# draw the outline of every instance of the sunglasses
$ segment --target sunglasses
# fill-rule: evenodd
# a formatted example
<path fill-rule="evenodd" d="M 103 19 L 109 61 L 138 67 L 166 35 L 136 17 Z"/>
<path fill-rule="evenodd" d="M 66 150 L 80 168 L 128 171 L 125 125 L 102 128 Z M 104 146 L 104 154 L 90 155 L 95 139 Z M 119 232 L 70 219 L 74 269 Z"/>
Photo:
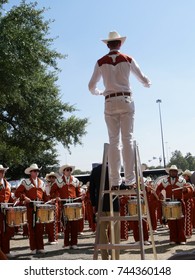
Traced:
<path fill-rule="evenodd" d="M 39 170 L 33 170 L 30 172 L 39 172 Z"/>
<path fill-rule="evenodd" d="M 67 168 L 65 169 L 63 170 L 65 171 L 72 171 L 72 168 Z"/>

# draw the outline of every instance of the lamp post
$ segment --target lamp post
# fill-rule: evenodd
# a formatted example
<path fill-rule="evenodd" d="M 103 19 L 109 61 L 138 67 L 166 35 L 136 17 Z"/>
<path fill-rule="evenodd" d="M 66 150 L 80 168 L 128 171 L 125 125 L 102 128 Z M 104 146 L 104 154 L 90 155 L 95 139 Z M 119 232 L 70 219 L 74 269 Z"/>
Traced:
<path fill-rule="evenodd" d="M 160 105 L 162 102 L 163 101 L 159 99 L 155 101 L 157 102 L 156 103 L 160 104 L 159 105 L 159 111 L 160 123 L 161 133 L 162 147 L 163 157 L 164 169 L 166 167 L 165 156 L 164 142 L 163 135 L 162 121 L 161 114 L 161 109 Z"/>

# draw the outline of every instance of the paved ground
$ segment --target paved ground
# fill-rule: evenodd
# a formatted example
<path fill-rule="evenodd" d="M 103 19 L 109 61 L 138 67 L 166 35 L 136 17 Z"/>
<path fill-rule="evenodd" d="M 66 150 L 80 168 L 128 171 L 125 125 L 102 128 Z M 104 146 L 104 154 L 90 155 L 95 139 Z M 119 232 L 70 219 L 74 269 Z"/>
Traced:
<path fill-rule="evenodd" d="M 63 244 L 63 236 L 59 236 L 59 240 L 58 244 L 54 245 L 49 245 L 47 241 L 47 236 L 44 237 L 46 254 L 31 255 L 29 247 L 29 240 L 18 233 L 11 241 L 11 253 L 15 256 L 11 259 L 20 260 L 39 260 L 37 259 L 46 260 L 93 260 L 94 247 L 95 235 L 88 229 L 88 225 L 86 223 L 83 234 L 79 236 L 78 250 L 69 249 L 69 250 L 62 248 Z M 156 251 L 158 260 L 165 260 L 177 253 L 184 252 L 190 253 L 195 252 L 195 230 L 193 233 L 192 238 L 188 239 L 186 245 L 179 245 L 169 246 L 169 232 L 167 228 L 158 227 L 158 233 L 155 233 L 154 238 Z M 127 250 L 122 250 L 120 259 L 124 260 L 140 260 L 141 258 L 140 249 L 129 249 Z M 151 260 L 155 259 L 153 250 L 152 245 L 144 246 L 145 260 Z M 128 243 L 133 243 L 134 240 L 131 231 L 129 235 Z M 126 244 L 126 241 L 121 242 Z M 99 258 L 100 260 L 100 253 Z"/>

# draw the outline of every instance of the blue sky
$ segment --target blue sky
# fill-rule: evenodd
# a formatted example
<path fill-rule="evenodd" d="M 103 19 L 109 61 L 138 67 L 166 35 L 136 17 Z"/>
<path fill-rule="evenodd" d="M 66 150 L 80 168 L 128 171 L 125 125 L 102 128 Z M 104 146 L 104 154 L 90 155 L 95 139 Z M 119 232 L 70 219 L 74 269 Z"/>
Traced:
<path fill-rule="evenodd" d="M 195 20 L 194 16 L 195 6 L 195 0 L 123 0 L 119 1 L 113 0 L 54 0 L 39 0 L 39 7 L 50 7 L 44 17 L 56 20 L 50 26 L 51 37 L 59 36 L 55 41 L 53 46 L 57 51 L 68 55 L 67 59 L 59 62 L 59 66 L 62 70 L 59 76 L 58 84 L 63 101 L 75 106 L 78 110 L 76 115 L 81 118 L 85 117 L 89 118 L 89 125 L 87 129 L 87 134 L 82 140 L 83 146 L 71 147 L 71 155 L 60 144 L 58 150 L 61 164 L 69 163 L 75 165 L 77 169 L 90 170 L 92 162 L 102 162 L 103 145 L 108 142 L 107 130 L 104 120 L 104 98 L 100 96 L 92 96 L 88 90 L 88 84 L 96 61 L 109 51 L 101 39 L 107 38 L 109 31 L 116 30 L 123 36 L 128 36 L 121 51 L 135 58 L 143 72 L 149 77 L 152 82 L 151 88 L 144 88 L 132 75 L 130 81 L 134 96 L 136 112 L 135 119 L 134 137 L 138 144 L 141 162 L 150 165 L 159 165 L 158 157 L 162 157 L 162 150 L 159 111 L 156 99 L 162 99 L 161 109 L 166 161 L 169 160 L 175 150 L 181 151 L 184 156 L 189 152 L 194 155 L 195 132 L 194 128 L 195 116 L 194 112 L 195 102 L 195 83 L 194 74 L 195 56 L 194 52 L 195 40 Z M 4 8 L 8 10 L 12 5 L 18 5 L 20 1 L 12 0 Z M 153 156 L 158 159 L 153 160 Z"/>

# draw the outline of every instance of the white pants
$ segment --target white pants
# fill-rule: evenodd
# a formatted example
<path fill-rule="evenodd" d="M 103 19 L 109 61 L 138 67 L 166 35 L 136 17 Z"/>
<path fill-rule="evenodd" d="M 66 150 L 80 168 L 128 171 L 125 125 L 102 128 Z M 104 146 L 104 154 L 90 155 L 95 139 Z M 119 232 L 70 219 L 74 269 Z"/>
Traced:
<path fill-rule="evenodd" d="M 135 163 L 134 159 L 133 140 L 134 116 L 135 109 L 134 104 L 132 97 L 124 96 L 115 97 L 109 98 L 105 100 L 105 119 L 107 126 L 109 138 L 109 149 L 108 154 L 109 172 L 112 186 L 120 185 L 122 181 L 120 174 L 121 170 L 121 148 L 122 152 L 123 163 L 125 178 L 125 185 L 132 185 L 135 181 L 135 176 L 134 167 Z"/>

